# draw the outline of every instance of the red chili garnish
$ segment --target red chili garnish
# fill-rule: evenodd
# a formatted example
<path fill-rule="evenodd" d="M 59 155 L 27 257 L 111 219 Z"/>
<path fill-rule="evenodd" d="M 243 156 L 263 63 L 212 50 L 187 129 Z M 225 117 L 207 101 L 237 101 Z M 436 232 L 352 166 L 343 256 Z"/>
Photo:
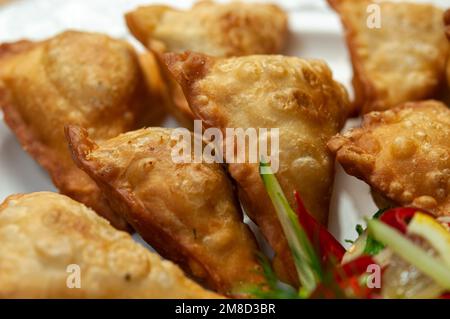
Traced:
<path fill-rule="evenodd" d="M 331 258 L 336 259 L 336 262 L 340 262 L 342 258 L 346 251 L 345 249 L 324 226 L 317 222 L 317 220 L 307 211 L 299 194 L 296 190 L 294 193 L 297 204 L 297 213 L 299 222 L 304 229 L 310 240 L 315 246 L 319 248 L 320 253 L 322 262 L 324 263 Z"/>
<path fill-rule="evenodd" d="M 349 262 L 344 264 L 336 270 L 336 275 L 338 279 L 344 279 L 341 277 L 347 277 L 358 276 L 366 272 L 367 271 L 367 267 L 372 264 L 376 264 L 376 263 L 372 257 L 368 255 L 363 255 Z"/>
<path fill-rule="evenodd" d="M 341 298 L 343 297 L 334 290 L 330 288 L 325 286 L 321 283 L 320 282 L 314 291 L 310 296 L 309 298 L 312 299 L 334 299 Z"/>
<path fill-rule="evenodd" d="M 371 289 L 366 286 L 361 284 L 358 277 L 354 277 L 348 278 L 348 279 L 340 283 L 341 288 L 344 289 L 351 289 L 353 293 L 354 297 L 361 298 L 368 299 L 371 293 Z"/>
<path fill-rule="evenodd" d="M 419 209 L 410 207 L 404 207 L 402 208 L 396 208 L 390 209 L 382 214 L 380 218 L 381 221 L 398 230 L 403 233 L 406 233 L 407 227 L 410 221 L 417 212 L 419 212 L 431 215 L 429 213 Z"/>
<path fill-rule="evenodd" d="M 450 299 L 450 292 L 448 292 L 443 294 L 438 298 L 441 299 Z"/>
<path fill-rule="evenodd" d="M 361 285 L 356 277 L 355 277 L 342 282 L 334 288 L 319 284 L 313 293 L 311 294 L 310 299 L 338 299 L 352 297 L 350 298 L 372 299 L 376 299 L 380 298 L 378 290 L 372 289 Z M 350 289 L 352 292 L 352 296 L 348 296 L 347 294 Z"/>
<path fill-rule="evenodd" d="M 358 298 L 376 298 L 379 289 L 372 289 L 365 285 L 361 285 L 359 278 L 363 274 L 367 272 L 368 266 L 376 263 L 371 256 L 363 255 L 343 265 L 338 267 L 335 271 L 335 275 L 336 281 L 343 290 L 351 289 L 354 296 Z"/>

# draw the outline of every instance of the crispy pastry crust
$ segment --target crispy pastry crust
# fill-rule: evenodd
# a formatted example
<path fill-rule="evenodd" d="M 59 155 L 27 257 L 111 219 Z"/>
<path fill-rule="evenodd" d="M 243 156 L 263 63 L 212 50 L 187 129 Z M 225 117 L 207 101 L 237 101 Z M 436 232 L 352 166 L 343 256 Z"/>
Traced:
<path fill-rule="evenodd" d="M 330 150 L 335 153 L 337 161 L 343 166 L 347 173 L 365 181 L 377 192 L 399 205 L 420 207 L 438 215 L 450 215 L 450 110 L 442 103 L 435 101 L 407 103 L 401 106 L 381 113 L 377 112 L 370 113 L 365 116 L 361 128 L 354 129 L 342 135 L 338 135 L 330 140 L 328 144 Z"/>
<path fill-rule="evenodd" d="M 269 4 L 248 4 L 240 2 L 234 2 L 223 4 L 210 1 L 202 1 L 197 3 L 189 10 L 177 10 L 168 6 L 158 5 L 152 5 L 140 7 L 126 14 L 125 18 L 129 29 L 136 38 L 160 58 L 161 73 L 168 83 L 167 97 L 173 99 L 173 103 L 168 105 L 169 110 L 181 124 L 191 128 L 194 117 L 181 89 L 167 71 L 165 64 L 161 60 L 162 54 L 169 52 L 180 52 L 188 50 L 216 56 L 237 56 L 253 54 L 266 54 L 277 53 L 281 51 L 286 41 L 288 31 L 287 24 L 287 15 L 278 6 Z"/>
<path fill-rule="evenodd" d="M 242 214 L 227 177 L 220 164 L 191 164 L 175 163 L 171 157 L 175 140 L 171 136 L 173 129 L 151 128 L 126 133 L 98 145 L 90 140 L 85 130 L 73 126 L 65 128 L 74 159 L 97 183 L 114 204 L 113 208 L 126 218 L 145 240 L 164 256 L 180 264 L 185 270 L 211 287 L 223 293 L 230 294 L 237 293 L 244 285 L 264 283 L 257 257 L 257 244 L 249 229 L 242 221 Z"/>
<path fill-rule="evenodd" d="M 63 195 L 47 192 L 9 196 L 0 206 L 0 288 L 0 298 L 218 298 L 219 296 L 202 288 L 186 277 L 178 267 L 146 249 L 133 241 L 129 234 L 116 230 L 104 219 L 85 206 Z M 76 268 L 69 267 L 78 267 L 80 278 L 80 288 L 72 289 L 66 285 L 76 283 L 69 277 L 75 274 Z"/>
<path fill-rule="evenodd" d="M 321 61 L 308 61 L 297 58 L 263 55 L 224 59 L 210 57 L 202 54 L 188 52 L 183 54 L 166 54 L 165 58 L 169 69 L 182 87 L 189 103 L 196 116 L 202 120 L 205 127 L 219 127 L 225 132 L 225 128 L 279 128 L 280 148 L 280 169 L 277 176 L 290 203 L 294 207 L 293 190 L 299 191 L 311 213 L 322 223 L 326 223 L 333 180 L 333 162 L 326 147 L 326 141 L 340 130 L 346 117 L 349 106 L 347 94 L 344 88 L 333 80 L 330 69 Z M 261 227 L 262 231 L 277 255 L 274 264 L 279 274 L 286 280 L 295 284 L 298 280 L 287 243 L 275 212 L 259 175 L 258 164 L 245 163 L 237 164 L 229 163 L 229 170 L 232 177 L 237 181 L 240 197 L 250 217 Z"/>
<path fill-rule="evenodd" d="M 136 56 L 132 48 L 126 43 L 98 34 L 84 33 L 69 31 L 43 42 L 22 41 L 0 45 L 0 101 L 5 121 L 15 134 L 25 150 L 47 170 L 57 188 L 63 193 L 91 207 L 120 229 L 127 229 L 127 224 L 111 210 L 95 183 L 82 171 L 75 166 L 70 157 L 64 135 L 64 124 L 73 123 L 85 126 L 100 140 L 143 125 L 151 123 L 151 119 L 159 118 L 160 110 L 148 106 L 154 101 L 148 92 L 147 81 L 145 81 Z"/>
<path fill-rule="evenodd" d="M 271 54 L 279 52 L 283 48 L 287 34 L 287 15 L 282 9 L 275 5 L 269 4 L 261 4 L 257 5 L 239 2 L 234 2 L 222 4 L 208 1 L 197 2 L 190 10 L 178 10 L 167 6 L 155 5 L 144 6 L 126 14 L 125 18 L 128 26 L 135 37 L 148 48 L 162 47 L 163 51 L 174 52 L 182 52 L 188 50 L 199 52 L 215 56 L 237 56 L 253 54 Z"/>
<path fill-rule="evenodd" d="M 353 84 L 355 93 L 354 107 L 361 112 L 381 111 L 394 107 L 401 103 L 429 98 L 434 96 L 439 90 L 443 83 L 445 76 L 445 65 L 447 57 L 448 45 L 444 40 L 442 21 L 442 10 L 427 4 L 401 3 L 386 2 L 378 3 L 381 9 L 381 28 L 368 28 L 367 21 L 369 14 L 366 9 L 375 2 L 368 0 L 327 0 L 330 4 L 340 15 L 345 31 L 354 72 Z"/>

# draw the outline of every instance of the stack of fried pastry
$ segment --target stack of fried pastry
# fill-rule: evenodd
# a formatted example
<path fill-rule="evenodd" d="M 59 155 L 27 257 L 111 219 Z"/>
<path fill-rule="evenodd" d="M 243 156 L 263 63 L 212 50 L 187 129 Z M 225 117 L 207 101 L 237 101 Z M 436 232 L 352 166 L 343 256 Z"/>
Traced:
<path fill-rule="evenodd" d="M 334 157 L 350 173 L 371 185 L 376 203 L 382 207 L 394 205 L 417 206 L 437 215 L 450 215 L 450 111 L 444 103 L 432 99 L 449 90 L 450 66 L 446 65 L 449 54 L 444 21 L 450 25 L 450 15 L 431 5 L 391 2 L 377 3 L 381 11 L 381 28 L 369 28 L 366 23 L 367 7 L 375 2 L 367 0 L 329 0 L 330 4 L 341 16 L 354 70 L 355 100 L 351 102 L 344 87 L 333 79 L 332 72 L 325 62 L 280 55 L 287 40 L 287 16 L 278 6 L 265 4 L 199 2 L 188 10 L 152 5 L 139 8 L 125 15 L 129 30 L 149 51 L 140 55 L 126 42 L 96 33 L 68 31 L 39 42 L 25 40 L 0 45 L 0 101 L 5 121 L 24 148 L 49 174 L 61 194 L 39 193 L 10 196 L 0 207 L 0 297 L 84 298 L 205 298 L 245 296 L 245 287 L 266 284 L 258 257 L 261 253 L 252 231 L 243 221 L 243 210 L 258 227 L 274 252 L 273 265 L 279 278 L 295 286 L 299 286 L 299 278 L 282 228 L 260 177 L 257 163 L 175 163 L 172 157 L 173 129 L 159 127 L 167 113 L 174 116 L 183 127 L 192 128 L 194 119 L 202 120 L 204 128 L 218 128 L 226 136 L 226 128 L 279 128 L 279 169 L 276 176 L 290 203 L 294 206 L 294 191 L 298 191 L 307 209 L 322 225 L 327 223 L 334 176 Z M 67 281 L 68 265 L 77 265 L 81 274 L 81 289 L 72 289 Z M 347 117 L 365 113 L 361 127 L 340 135 Z M 135 243 L 127 232 L 138 232 L 166 261 Z"/>
<path fill-rule="evenodd" d="M 381 208 L 398 205 L 419 207 L 437 215 L 450 215 L 450 110 L 445 103 L 429 98 L 439 98 L 439 90 L 450 91 L 450 81 L 446 83 L 446 72 L 450 50 L 445 34 L 449 35 L 450 11 L 444 12 L 430 4 L 400 3 L 387 1 L 379 3 L 367 0 L 328 0 L 342 18 L 354 71 L 355 108 L 364 115 L 362 126 L 332 138 L 328 144 L 330 151 L 336 154 L 336 159 L 348 173 L 362 179 L 370 185 L 375 202 Z M 381 27 L 377 28 L 367 28 L 366 11 L 370 4 L 375 4 L 379 8 Z"/>

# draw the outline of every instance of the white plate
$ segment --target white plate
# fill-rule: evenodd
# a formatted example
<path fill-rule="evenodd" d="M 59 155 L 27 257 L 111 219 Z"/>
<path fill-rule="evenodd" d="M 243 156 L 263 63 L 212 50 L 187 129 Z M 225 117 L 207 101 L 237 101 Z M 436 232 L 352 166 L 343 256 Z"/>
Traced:
<path fill-rule="evenodd" d="M 147 4 L 156 1 L 142 0 L 65 0 L 10 0 L 8 4 L 0 6 L 0 42 L 17 40 L 21 38 L 42 39 L 69 28 L 102 32 L 131 41 L 139 50 L 143 49 L 132 37 L 127 30 L 122 15 L 140 4 Z M 334 73 L 335 78 L 346 85 L 351 92 L 350 81 L 352 72 L 342 34 L 341 26 L 337 17 L 328 7 L 325 2 L 316 0 L 290 1 L 285 0 L 278 2 L 289 11 L 290 27 L 292 32 L 286 54 L 300 57 L 321 58 L 327 61 Z M 0 201 L 4 200 L 9 194 L 48 190 L 56 191 L 46 173 L 22 149 L 2 120 L 0 126 Z M 337 171 L 330 215 L 330 230 L 342 242 L 346 239 L 353 239 L 357 236 L 354 228 L 356 224 L 362 222 L 362 216 L 372 214 L 377 210 L 369 194 L 369 187 L 364 183 L 345 174 L 341 168 L 337 166 Z M 166 3 L 183 7 L 189 7 L 193 1 L 163 1 Z M 355 126 L 360 121 L 352 120 L 347 123 L 347 127 Z"/>

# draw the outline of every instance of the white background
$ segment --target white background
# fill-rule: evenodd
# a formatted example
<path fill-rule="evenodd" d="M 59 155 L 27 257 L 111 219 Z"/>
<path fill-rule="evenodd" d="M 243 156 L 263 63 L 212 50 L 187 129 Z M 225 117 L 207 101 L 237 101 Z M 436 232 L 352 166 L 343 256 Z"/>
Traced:
<path fill-rule="evenodd" d="M 123 14 L 141 4 L 148 4 L 154 2 L 168 4 L 187 9 L 194 1 L 167 1 L 136 0 L 11 0 L 0 6 L 0 42 L 15 41 L 22 38 L 44 39 L 68 28 L 107 33 L 112 36 L 127 39 L 142 51 L 141 47 L 132 37 L 124 24 Z M 342 36 L 342 30 L 338 17 L 328 7 L 325 0 L 273 0 L 288 11 L 291 34 L 285 54 L 294 56 L 320 58 L 326 60 L 332 69 L 336 79 L 345 84 L 351 93 L 350 81 L 352 73 L 345 45 Z M 55 189 L 47 175 L 21 148 L 4 123 L 0 120 L 0 201 L 11 194 Z M 369 193 L 369 189 L 366 184 L 344 173 L 338 166 L 330 216 L 330 230 L 342 243 L 344 239 L 352 239 L 356 237 L 354 226 L 362 221 L 362 216 L 373 214 L 376 210 Z M 427 1 L 443 6 L 450 7 L 450 0 Z M 352 120 L 347 123 L 347 128 L 358 124 L 358 120 Z"/>

